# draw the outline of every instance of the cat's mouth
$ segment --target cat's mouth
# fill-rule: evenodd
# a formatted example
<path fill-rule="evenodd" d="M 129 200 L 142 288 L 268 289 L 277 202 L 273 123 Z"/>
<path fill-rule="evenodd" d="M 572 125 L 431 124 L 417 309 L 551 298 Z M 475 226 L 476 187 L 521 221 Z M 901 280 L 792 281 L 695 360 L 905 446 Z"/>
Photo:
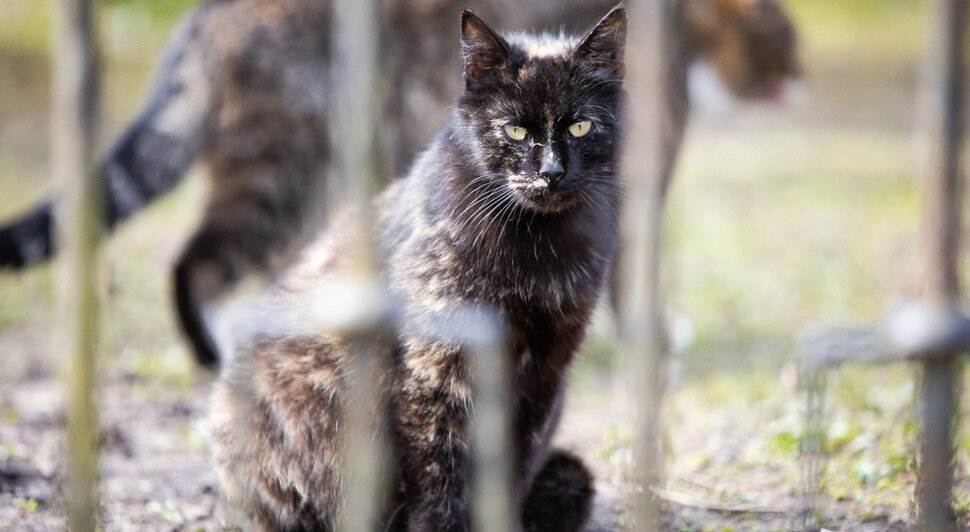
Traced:
<path fill-rule="evenodd" d="M 551 214 L 562 212 L 571 208 L 578 202 L 578 195 L 570 187 L 552 186 L 545 180 L 538 177 L 530 179 L 519 176 L 510 176 L 508 183 L 510 188 L 517 193 L 517 199 L 519 204 L 527 209 Z"/>

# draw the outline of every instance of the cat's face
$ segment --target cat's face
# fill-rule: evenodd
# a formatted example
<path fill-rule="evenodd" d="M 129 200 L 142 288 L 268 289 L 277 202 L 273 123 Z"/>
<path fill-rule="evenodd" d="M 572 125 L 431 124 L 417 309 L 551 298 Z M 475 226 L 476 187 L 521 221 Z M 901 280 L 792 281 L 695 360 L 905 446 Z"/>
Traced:
<path fill-rule="evenodd" d="M 492 32 L 479 18 L 467 11 L 462 16 L 462 39 L 466 88 L 457 102 L 456 131 L 479 167 L 482 182 L 502 189 L 504 195 L 525 209 L 549 213 L 562 212 L 581 202 L 597 198 L 613 185 L 614 160 L 619 142 L 619 111 L 625 38 L 625 11 L 617 7 L 583 38 L 515 35 L 505 39 Z"/>

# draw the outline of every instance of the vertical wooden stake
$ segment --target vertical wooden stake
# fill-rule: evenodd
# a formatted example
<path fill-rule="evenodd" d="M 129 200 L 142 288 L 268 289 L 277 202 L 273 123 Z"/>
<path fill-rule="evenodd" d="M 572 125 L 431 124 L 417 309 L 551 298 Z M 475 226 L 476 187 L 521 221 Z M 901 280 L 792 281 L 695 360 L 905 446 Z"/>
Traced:
<path fill-rule="evenodd" d="M 802 480 L 802 509 L 792 529 L 799 529 L 805 532 L 814 532 L 820 529 L 820 508 L 827 447 L 826 437 L 827 433 L 825 398 L 826 394 L 826 368 L 803 359 L 799 377 L 799 385 L 803 390 L 805 401 L 804 433 L 800 446 L 800 456 Z"/>
<path fill-rule="evenodd" d="M 626 200 L 621 217 L 620 293 L 625 296 L 619 302 L 620 338 L 625 357 L 633 374 L 632 398 L 639 407 L 635 456 L 636 483 L 643 491 L 635 495 L 636 530 L 657 530 L 661 511 L 652 491 L 660 479 L 661 461 L 661 416 L 667 348 L 660 283 L 662 220 L 664 215 L 663 150 L 667 127 L 665 71 L 668 51 L 667 24 L 669 2 L 662 0 L 641 0 L 628 2 L 627 88 L 629 96 L 625 124 L 625 142 L 621 173 L 627 188 Z"/>
<path fill-rule="evenodd" d="M 360 223 L 355 256 L 360 258 L 354 273 L 363 298 L 370 294 L 375 305 L 383 305 L 383 294 L 373 296 L 380 290 L 372 234 L 373 217 L 369 205 L 381 180 L 381 159 L 377 133 L 381 107 L 378 86 L 378 3 L 374 0 L 335 0 L 332 25 L 335 66 L 333 71 L 334 101 L 330 135 L 335 157 L 328 200 L 332 213 L 339 202 L 349 201 L 360 208 Z M 387 447 L 380 379 L 390 361 L 381 360 L 381 350 L 376 339 L 382 326 L 379 308 L 369 323 L 357 323 L 353 333 L 356 355 L 348 374 L 350 390 L 347 395 L 345 453 L 346 478 L 344 500 L 338 520 L 339 530 L 351 532 L 369 532 L 375 529 L 388 490 L 390 453 Z"/>
<path fill-rule="evenodd" d="M 964 190 L 960 164 L 964 128 L 963 90 L 967 16 L 967 0 L 936 0 L 929 58 L 931 69 L 927 96 L 930 157 L 929 171 L 926 175 L 923 234 L 923 272 L 925 276 L 924 297 L 929 304 L 955 311 L 959 309 L 961 295 L 958 258 L 961 227 L 961 207 Z M 951 503 L 953 475 L 953 427 L 958 395 L 961 367 L 957 357 L 962 353 L 939 353 L 939 358 L 926 361 L 923 366 L 921 394 L 923 429 L 921 445 L 921 474 L 919 492 L 922 530 L 928 532 L 953 531 L 955 524 Z"/>
<path fill-rule="evenodd" d="M 514 472 L 512 443 L 513 439 L 513 427 L 509 397 L 512 388 L 508 354 L 505 349 L 506 337 L 497 312 L 478 312 L 470 315 L 466 326 L 448 332 L 451 339 L 464 334 L 463 343 L 467 345 L 474 391 L 471 427 L 472 446 L 476 468 L 471 494 L 472 530 L 478 532 L 517 530 L 518 513 L 513 510 L 513 501 L 517 500 L 512 481 Z"/>
<path fill-rule="evenodd" d="M 66 377 L 68 438 L 67 486 L 70 528 L 77 532 L 95 530 L 98 504 L 98 485 L 97 406 L 93 393 L 96 374 L 97 313 L 96 272 L 96 243 L 98 235 L 98 211 L 97 191 L 92 170 L 92 156 L 98 109 L 97 58 L 93 24 L 92 0 L 57 0 L 54 6 L 53 170 L 63 196 L 58 217 L 58 235 L 62 258 L 59 287 L 63 328 L 63 350 L 68 366 Z"/>
<path fill-rule="evenodd" d="M 379 22 L 378 3 L 374 0 L 334 0 L 333 28 L 334 68 L 333 72 L 334 100 L 330 134 L 331 144 L 335 149 L 335 172 L 328 178 L 333 185 L 330 206 L 348 201 L 366 207 L 379 189 L 383 169 L 378 130 L 381 116 L 381 103 L 378 71 L 379 65 Z"/>

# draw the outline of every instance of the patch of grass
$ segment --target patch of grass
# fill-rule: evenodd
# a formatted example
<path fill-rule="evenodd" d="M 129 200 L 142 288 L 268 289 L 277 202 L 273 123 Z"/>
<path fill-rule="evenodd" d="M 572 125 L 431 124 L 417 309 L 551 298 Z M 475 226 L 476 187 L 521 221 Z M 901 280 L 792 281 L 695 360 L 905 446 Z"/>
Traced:
<path fill-rule="evenodd" d="M 703 499 L 730 502 L 754 502 L 767 506 L 797 492 L 804 478 L 797 457 L 798 441 L 803 429 L 802 395 L 794 388 L 762 371 L 745 371 L 739 374 L 720 373 L 696 377 L 669 396 L 669 422 L 672 452 L 668 457 L 669 483 L 686 486 Z M 826 399 L 826 427 L 829 446 L 822 478 L 826 500 L 840 503 L 826 510 L 835 517 L 858 504 L 869 509 L 869 519 L 907 520 L 914 503 L 914 490 L 918 469 L 914 456 L 917 436 L 913 403 L 913 371 L 908 365 L 900 364 L 865 368 L 847 367 L 832 372 Z M 957 501 L 966 501 L 967 481 L 958 480 Z M 958 463 L 966 464 L 969 458 L 965 441 L 958 448 Z M 963 400 L 961 419 L 967 419 L 968 400 Z M 790 492 L 779 491 L 778 486 L 789 486 Z M 958 471 L 957 479 L 965 479 L 966 475 Z M 970 377 L 965 377 L 964 386 L 970 383 Z"/>
<path fill-rule="evenodd" d="M 23 499 L 17 498 L 19 499 L 14 499 L 14 506 L 22 511 L 26 513 L 33 513 L 37 511 L 39 507 L 39 504 L 37 500 L 33 498 Z"/>
<path fill-rule="evenodd" d="M 149 510 L 153 513 L 169 523 L 180 524 L 186 521 L 174 502 L 170 500 L 164 500 L 162 501 L 152 501 L 148 503 Z"/>
<path fill-rule="evenodd" d="M 783 3 L 789 9 L 799 28 L 803 42 L 812 44 L 811 53 L 835 50 L 850 50 L 857 56 L 891 59 L 899 59 L 901 54 L 908 56 L 919 52 L 927 25 L 927 4 L 918 0 L 855 0 L 848 2 L 837 0 L 787 0 Z"/>
<path fill-rule="evenodd" d="M 0 272 L 0 330 L 26 320 L 37 322 L 48 320 L 53 310 L 54 296 L 54 288 L 51 266 L 38 266 L 28 273 L 17 275 Z"/>
<path fill-rule="evenodd" d="M 109 46 L 109 53 L 115 51 L 112 32 L 127 32 L 132 36 L 136 30 L 140 37 L 138 46 L 149 46 L 166 36 L 171 25 L 188 9 L 197 4 L 197 0 L 167 0 L 163 2 L 147 0 L 114 0 L 98 3 L 99 27 L 108 36 L 108 42 L 103 44 Z M 0 48 L 17 50 L 21 53 L 34 54 L 48 54 L 50 50 L 51 5 L 49 0 L 6 0 L 4 4 L 4 17 L 0 24 Z M 125 25 L 128 29 L 118 29 Z"/>
<path fill-rule="evenodd" d="M 6 424 L 11 425 L 15 425 L 19 422 L 19 417 L 16 410 L 11 407 L 7 407 L 0 409 L 0 419 Z"/>
<path fill-rule="evenodd" d="M 717 131 L 709 124 L 689 140 L 672 195 L 669 220 L 668 272 L 671 304 L 694 321 L 698 334 L 697 352 L 711 349 L 715 345 L 775 344 L 775 358 L 786 359 L 791 351 L 784 338 L 793 338 L 810 323 L 853 321 L 882 314 L 902 290 L 898 279 L 909 278 L 915 252 L 918 211 L 915 175 L 916 163 L 906 135 L 872 131 L 800 131 L 795 123 L 760 133 Z"/>
<path fill-rule="evenodd" d="M 0 47 L 7 49 L 15 49 L 21 53 L 34 54 L 48 54 L 50 47 L 50 4 L 49 0 L 7 0 L 4 4 L 4 15 L 3 20 L 0 24 Z"/>

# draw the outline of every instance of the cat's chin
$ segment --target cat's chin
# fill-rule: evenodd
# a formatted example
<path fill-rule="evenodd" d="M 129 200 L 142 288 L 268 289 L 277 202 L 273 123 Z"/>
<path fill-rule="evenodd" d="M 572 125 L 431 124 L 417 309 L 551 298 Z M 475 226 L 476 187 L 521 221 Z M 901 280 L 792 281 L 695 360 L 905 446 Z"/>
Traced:
<path fill-rule="evenodd" d="M 532 189 L 518 190 L 517 199 L 520 206 L 527 210 L 538 212 L 544 214 L 559 214 L 568 211 L 578 204 L 579 200 L 578 195 L 569 191 L 551 191 L 545 188 L 530 188 Z"/>

